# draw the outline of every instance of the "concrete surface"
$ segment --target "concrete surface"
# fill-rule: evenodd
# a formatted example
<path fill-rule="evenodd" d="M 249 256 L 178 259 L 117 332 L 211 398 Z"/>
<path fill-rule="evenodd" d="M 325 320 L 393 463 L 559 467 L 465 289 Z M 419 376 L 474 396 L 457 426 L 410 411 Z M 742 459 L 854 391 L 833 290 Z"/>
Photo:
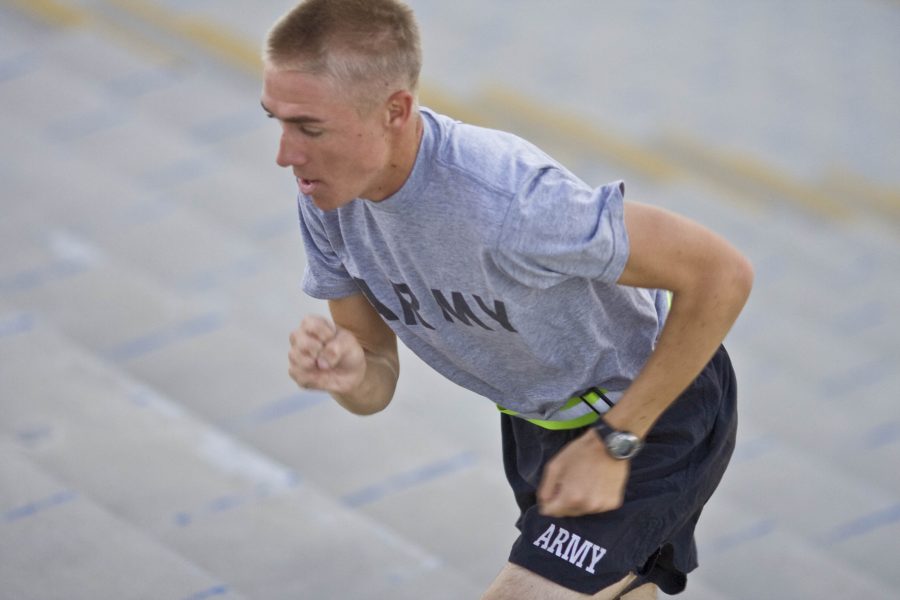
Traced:
<path fill-rule="evenodd" d="M 297 391 L 286 375 L 287 334 L 303 314 L 324 309 L 299 291 L 303 259 L 290 176 L 273 165 L 278 128 L 260 112 L 257 49 L 267 28 L 290 3 L 197 0 L 5 0 L 0 3 L 0 178 L 4 181 L 0 225 L 0 599 L 475 599 L 500 569 L 515 535 L 513 502 L 502 475 L 496 412 L 490 404 L 437 377 L 405 350 L 399 393 L 389 410 L 368 419 L 349 416 L 322 394 Z M 413 0 L 425 39 L 424 103 L 460 118 L 516 132 L 541 144 L 592 184 L 625 177 L 629 197 L 669 207 L 717 229 L 752 257 L 758 277 L 750 304 L 727 341 L 740 377 L 742 422 L 735 462 L 705 513 L 698 535 L 701 565 L 683 598 L 698 600 L 897 598 L 900 575 L 894 564 L 900 551 L 900 363 L 900 168 L 900 4 L 887 0 L 631 3 Z"/>

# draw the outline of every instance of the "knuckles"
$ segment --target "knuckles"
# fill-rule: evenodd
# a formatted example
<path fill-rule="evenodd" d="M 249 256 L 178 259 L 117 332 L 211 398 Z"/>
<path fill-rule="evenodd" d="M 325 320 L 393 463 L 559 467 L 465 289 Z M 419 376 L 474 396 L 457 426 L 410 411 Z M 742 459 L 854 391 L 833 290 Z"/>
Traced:
<path fill-rule="evenodd" d="M 341 393 L 349 392 L 357 386 L 364 376 L 365 368 L 365 359 L 364 350 L 355 337 L 350 331 L 335 327 L 331 322 L 321 316 L 309 315 L 302 319 L 299 327 L 289 334 L 290 348 L 288 354 L 289 367 L 288 373 L 298 386 L 305 389 L 318 389 Z"/>
<path fill-rule="evenodd" d="M 579 491 L 570 491 L 563 496 L 544 502 L 543 514 L 556 517 L 572 517 L 607 512 L 616 510 L 623 505 L 623 499 L 619 497 L 612 498 L 605 495 L 595 496 L 591 494 Z"/>

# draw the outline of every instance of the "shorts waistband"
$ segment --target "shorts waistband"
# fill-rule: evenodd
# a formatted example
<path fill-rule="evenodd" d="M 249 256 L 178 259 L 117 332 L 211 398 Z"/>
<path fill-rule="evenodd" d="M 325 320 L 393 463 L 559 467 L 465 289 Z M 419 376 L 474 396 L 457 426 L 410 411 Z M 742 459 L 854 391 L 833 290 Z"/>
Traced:
<path fill-rule="evenodd" d="M 571 397 L 556 414 L 563 418 L 555 420 L 545 420 L 522 417 L 520 413 L 497 405 L 498 410 L 505 414 L 522 418 L 533 424 L 548 430 L 563 430 L 574 429 L 590 425 L 597 421 L 601 414 L 609 410 L 614 404 L 608 391 L 597 388 L 591 388 L 585 392 Z"/>

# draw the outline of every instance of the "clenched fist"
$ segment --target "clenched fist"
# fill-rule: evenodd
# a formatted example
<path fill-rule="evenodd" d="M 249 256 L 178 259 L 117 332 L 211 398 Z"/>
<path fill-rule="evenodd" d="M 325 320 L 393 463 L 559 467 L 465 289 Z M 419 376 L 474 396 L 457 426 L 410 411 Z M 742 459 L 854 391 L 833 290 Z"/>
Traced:
<path fill-rule="evenodd" d="M 541 514 L 554 517 L 572 517 L 614 510 L 622 506 L 626 484 L 630 473 L 630 462 L 616 460 L 610 457 L 599 438 L 593 430 L 589 430 L 566 446 L 546 464 L 537 493 Z"/>
<path fill-rule="evenodd" d="M 339 394 L 346 394 L 357 388 L 363 380 L 366 372 L 366 359 L 364 350 L 354 335 L 345 329 L 337 328 L 331 321 L 319 316 L 307 316 L 290 336 L 289 371 L 290 376 L 301 388 L 316 389 Z"/>

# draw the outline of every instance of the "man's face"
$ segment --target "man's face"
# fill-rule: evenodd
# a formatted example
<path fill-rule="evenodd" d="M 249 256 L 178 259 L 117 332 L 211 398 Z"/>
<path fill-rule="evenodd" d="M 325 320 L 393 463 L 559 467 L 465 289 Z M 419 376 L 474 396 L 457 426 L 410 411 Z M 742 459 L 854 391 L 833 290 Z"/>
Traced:
<path fill-rule="evenodd" d="M 269 115 L 280 122 L 282 132 L 276 161 L 279 166 L 290 167 L 296 177 L 301 192 L 312 197 L 315 204 L 323 210 L 333 210 L 359 197 L 374 200 L 382 200 L 394 190 L 385 190 L 385 175 L 390 153 L 384 111 L 377 108 L 361 117 L 351 99 L 341 93 L 328 79 L 295 71 L 267 66 L 264 73 L 262 105 Z"/>

